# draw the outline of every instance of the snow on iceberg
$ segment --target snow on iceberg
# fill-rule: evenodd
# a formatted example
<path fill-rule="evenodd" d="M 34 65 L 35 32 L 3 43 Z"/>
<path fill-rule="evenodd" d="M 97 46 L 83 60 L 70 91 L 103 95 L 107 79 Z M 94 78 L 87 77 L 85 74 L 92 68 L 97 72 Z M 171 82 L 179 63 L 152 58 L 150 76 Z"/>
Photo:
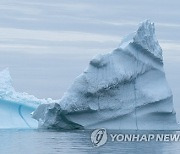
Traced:
<path fill-rule="evenodd" d="M 43 99 L 38 99 L 35 97 L 26 93 L 22 93 L 16 92 L 14 88 L 12 86 L 12 80 L 8 69 L 6 69 L 1 72 L 0 73 L 0 128 L 34 128 L 38 125 L 36 120 L 32 119 L 31 114 L 37 107 L 39 105 L 43 103 L 43 104 L 48 102 L 47 100 Z"/>
<path fill-rule="evenodd" d="M 137 31 L 129 35 L 123 39 L 119 47 L 110 53 L 103 55 L 98 55 L 91 60 L 86 70 L 76 78 L 74 82 L 58 103 L 43 104 L 38 107 L 33 114 L 34 119 L 38 120 L 40 128 L 67 129 L 92 129 L 97 128 L 118 129 L 151 130 L 172 130 L 179 129 L 176 120 L 176 115 L 173 106 L 173 98 L 171 90 L 169 87 L 165 77 L 163 66 L 162 50 L 156 38 L 154 24 L 147 20 L 146 22 L 141 23 Z"/>

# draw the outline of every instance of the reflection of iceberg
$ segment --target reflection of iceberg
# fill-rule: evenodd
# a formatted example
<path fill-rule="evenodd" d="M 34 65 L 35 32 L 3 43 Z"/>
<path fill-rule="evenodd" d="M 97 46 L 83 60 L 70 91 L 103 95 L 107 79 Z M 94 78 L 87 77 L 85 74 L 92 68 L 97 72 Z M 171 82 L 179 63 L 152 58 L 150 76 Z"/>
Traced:
<path fill-rule="evenodd" d="M 28 128 L 37 127 L 37 122 L 33 119 L 31 117 L 30 113 L 35 110 L 36 107 L 41 103 L 45 103 L 48 101 L 38 99 L 31 95 L 29 95 L 26 93 L 20 93 L 16 92 L 12 86 L 12 82 L 8 69 L 3 70 L 5 71 L 0 72 L 0 128 Z"/>
<path fill-rule="evenodd" d="M 163 68 L 162 50 L 156 38 L 154 24 L 149 21 L 145 21 L 140 26 L 137 31 L 128 36 L 123 40 L 118 48 L 112 52 L 104 55 L 99 55 L 92 59 L 88 67 L 81 75 L 76 78 L 74 82 L 62 98 L 59 103 L 44 104 L 40 105 L 32 116 L 39 121 L 39 126 L 43 128 L 73 129 L 78 128 L 83 128 L 88 129 L 100 127 L 112 129 L 147 129 L 160 130 L 177 129 L 176 116 L 173 106 L 173 96 L 165 78 L 165 74 Z"/>

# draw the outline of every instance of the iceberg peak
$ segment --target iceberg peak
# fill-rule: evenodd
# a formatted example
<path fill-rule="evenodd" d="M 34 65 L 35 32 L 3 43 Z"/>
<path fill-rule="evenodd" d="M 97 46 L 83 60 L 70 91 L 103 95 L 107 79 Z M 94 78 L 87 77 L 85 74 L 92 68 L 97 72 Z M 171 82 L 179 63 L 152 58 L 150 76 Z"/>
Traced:
<path fill-rule="evenodd" d="M 1 70 L 0 76 L 3 76 L 5 80 L 6 79 L 11 80 L 10 71 L 9 73 L 9 68 L 5 68 L 2 72 Z"/>
<path fill-rule="evenodd" d="M 8 68 L 4 69 L 4 70 L 0 72 L 0 86 L 1 88 L 0 93 L 2 89 L 5 91 L 10 91 L 8 90 L 12 89 L 12 79 L 10 75 L 9 69 Z"/>
<path fill-rule="evenodd" d="M 162 61 L 162 50 L 160 46 L 156 37 L 155 30 L 155 28 L 154 23 L 153 23 L 149 20 L 145 20 L 144 22 L 140 23 L 139 27 L 138 27 L 137 31 L 129 35 L 123 39 L 120 45 L 120 48 L 125 48 L 129 46 L 127 45 L 134 44 L 132 43 L 140 45 L 142 48 L 149 52 L 154 56 Z"/>
<path fill-rule="evenodd" d="M 142 33 L 144 37 L 145 36 L 154 36 L 155 34 L 155 29 L 154 22 L 153 24 L 150 20 L 147 20 L 143 21 L 143 22 L 139 24 L 139 27 L 137 31 L 137 34 L 140 34 L 140 36 L 143 36 L 141 35 Z"/>

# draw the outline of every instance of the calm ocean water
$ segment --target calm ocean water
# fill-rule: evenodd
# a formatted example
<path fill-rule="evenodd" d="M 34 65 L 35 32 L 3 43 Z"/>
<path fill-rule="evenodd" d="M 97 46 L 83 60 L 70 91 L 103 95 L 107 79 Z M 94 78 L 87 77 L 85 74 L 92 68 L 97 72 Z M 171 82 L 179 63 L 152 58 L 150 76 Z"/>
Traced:
<path fill-rule="evenodd" d="M 90 138 L 92 131 L 55 131 L 33 130 L 14 130 L 11 129 L 7 130 L 0 130 L 0 154 L 61 154 L 61 153 L 65 154 L 72 153 L 76 154 L 87 153 L 109 153 L 136 154 L 180 154 L 180 142 L 157 142 L 153 141 L 149 142 L 112 142 L 109 138 L 106 144 L 100 147 L 93 147 Z M 152 132 L 142 132 L 145 133 L 154 133 Z M 120 130 L 117 134 L 118 133 L 122 133 Z M 168 133 L 167 131 L 162 133 Z"/>

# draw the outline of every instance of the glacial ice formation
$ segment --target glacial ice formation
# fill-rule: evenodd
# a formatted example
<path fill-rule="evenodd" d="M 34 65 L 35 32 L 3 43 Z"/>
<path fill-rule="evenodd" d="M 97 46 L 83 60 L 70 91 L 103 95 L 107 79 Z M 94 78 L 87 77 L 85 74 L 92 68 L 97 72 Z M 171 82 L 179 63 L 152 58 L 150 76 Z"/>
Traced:
<path fill-rule="evenodd" d="M 1 72 L 0 73 L 0 128 L 37 128 L 37 124 L 38 125 L 36 120 L 32 119 L 31 114 L 37 107 L 39 105 L 43 103 L 43 104 L 48 102 L 48 100 L 42 99 L 38 99 L 35 97 L 26 93 L 22 93 L 16 92 L 14 88 L 12 86 L 12 80 L 8 69 L 6 69 Z"/>
<path fill-rule="evenodd" d="M 39 128 L 68 129 L 85 129 L 104 128 L 111 129 L 156 130 L 172 130 L 179 129 L 176 120 L 176 115 L 173 106 L 173 98 L 171 90 L 169 87 L 165 77 L 163 66 L 162 50 L 156 38 L 154 24 L 148 20 L 142 23 L 141 23 L 137 31 L 129 35 L 123 39 L 119 47 L 110 53 L 103 55 L 99 55 L 93 58 L 84 72 L 78 76 L 59 102 L 55 103 L 45 104 L 40 105 L 33 114 L 33 118 L 39 121 Z"/>
<path fill-rule="evenodd" d="M 35 127 L 36 123 L 32 120 L 36 119 L 40 128 L 61 129 L 92 129 L 96 128 L 119 129 L 148 130 L 177 130 L 179 127 L 176 121 L 176 114 L 173 108 L 173 98 L 171 90 L 167 83 L 163 67 L 163 63 L 162 50 L 156 38 L 154 24 L 147 20 L 148 21 L 141 23 L 137 31 L 129 35 L 123 39 L 119 47 L 110 53 L 103 55 L 100 54 L 93 58 L 84 72 L 78 76 L 64 95 L 60 100 L 44 99 L 39 99 L 26 93 L 17 93 L 12 86 L 11 78 L 7 69 L 0 73 L 0 128 L 24 128 Z M 30 113 L 35 109 L 32 116 L 34 119 L 30 118 Z"/>

